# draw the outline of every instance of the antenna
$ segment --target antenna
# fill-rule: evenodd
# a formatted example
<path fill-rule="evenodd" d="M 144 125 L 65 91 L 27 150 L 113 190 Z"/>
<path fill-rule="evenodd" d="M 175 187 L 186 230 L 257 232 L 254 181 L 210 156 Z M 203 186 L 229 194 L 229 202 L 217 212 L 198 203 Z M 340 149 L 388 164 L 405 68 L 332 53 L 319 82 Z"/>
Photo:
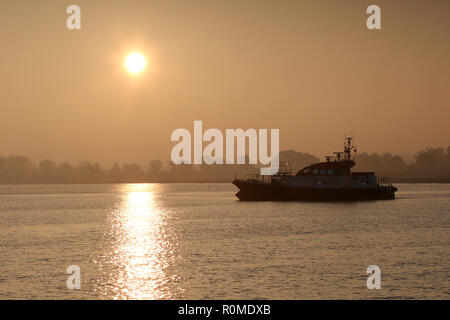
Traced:
<path fill-rule="evenodd" d="M 352 145 L 352 142 L 353 138 L 349 137 L 346 136 L 344 144 L 344 153 L 346 157 L 347 162 L 348 161 L 352 160 L 352 152 L 353 150 L 356 155 L 356 147 Z"/>
<path fill-rule="evenodd" d="M 335 153 L 337 157 L 337 161 L 340 162 L 341 154 L 342 156 L 343 152 L 334 152 L 334 155 Z"/>

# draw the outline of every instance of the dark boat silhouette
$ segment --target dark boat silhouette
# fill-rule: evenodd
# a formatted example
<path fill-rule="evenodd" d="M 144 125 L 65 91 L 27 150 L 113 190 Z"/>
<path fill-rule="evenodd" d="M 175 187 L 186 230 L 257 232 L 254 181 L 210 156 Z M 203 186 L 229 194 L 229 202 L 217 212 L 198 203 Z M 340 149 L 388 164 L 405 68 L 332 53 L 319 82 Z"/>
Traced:
<path fill-rule="evenodd" d="M 300 170 L 296 175 L 292 175 L 289 163 L 281 160 L 278 173 L 271 176 L 251 175 L 246 179 L 236 179 L 232 182 L 240 191 L 235 195 L 242 201 L 345 201 L 394 199 L 397 188 L 392 185 L 387 178 L 377 179 L 375 172 L 351 172 L 351 168 L 356 164 L 352 153 L 356 153 L 356 149 L 352 144 L 352 138 L 346 138 L 343 152 L 334 152 L 335 156 L 327 156 L 326 161 L 313 164 Z"/>

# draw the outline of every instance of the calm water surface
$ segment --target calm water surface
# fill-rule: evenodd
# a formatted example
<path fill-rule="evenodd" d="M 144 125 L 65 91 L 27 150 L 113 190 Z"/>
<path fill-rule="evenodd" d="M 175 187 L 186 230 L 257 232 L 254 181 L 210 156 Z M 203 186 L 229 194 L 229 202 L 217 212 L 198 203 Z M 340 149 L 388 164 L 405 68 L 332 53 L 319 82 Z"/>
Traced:
<path fill-rule="evenodd" d="M 239 202 L 234 196 L 236 189 L 230 184 L 120 184 L 116 185 L 26 185 L 0 186 L 0 299 L 294 299 L 427 298 L 450 299 L 450 217 L 450 184 L 399 184 L 398 200 L 349 203 L 313 203 Z M 366 285 L 366 268 L 373 263 L 381 268 L 381 290 L 367 290 Z M 81 290 L 69 290 L 66 286 L 68 265 L 78 265 L 81 269 Z"/>

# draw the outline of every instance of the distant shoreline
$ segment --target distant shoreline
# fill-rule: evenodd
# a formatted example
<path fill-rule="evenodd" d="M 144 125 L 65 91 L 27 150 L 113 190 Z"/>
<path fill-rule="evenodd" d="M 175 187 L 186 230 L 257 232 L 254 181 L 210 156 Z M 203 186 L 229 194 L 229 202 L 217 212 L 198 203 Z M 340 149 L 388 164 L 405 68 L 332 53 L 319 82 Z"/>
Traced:
<path fill-rule="evenodd" d="M 0 156 L 0 185 L 25 184 L 99 184 L 122 183 L 231 183 L 236 177 L 243 178 L 261 171 L 258 166 L 250 164 L 231 164 L 227 165 L 215 164 L 184 164 L 176 165 L 170 161 L 152 160 L 145 166 L 135 163 L 115 164 L 109 168 L 103 168 L 98 162 L 82 161 L 75 165 L 66 162 L 60 163 L 47 159 L 41 161 L 37 163 L 26 156 Z M 414 161 L 408 164 L 399 156 L 389 153 L 377 154 L 359 153 L 357 157 L 357 163 L 353 169 L 354 171 L 369 172 L 375 172 L 378 177 L 389 177 L 392 183 L 450 183 L 450 146 L 446 148 L 428 148 L 417 153 Z M 300 170 L 312 164 L 320 162 L 319 158 L 311 154 L 292 150 L 279 151 L 279 158 L 290 163 L 290 171 L 294 174 Z"/>
<path fill-rule="evenodd" d="M 107 184 L 179 184 L 188 183 L 186 184 L 210 183 L 231 184 L 232 180 L 202 180 L 198 180 L 182 181 L 108 181 L 86 182 L 22 182 L 18 183 L 4 182 L 0 182 L 0 185 L 4 186 L 11 185 L 84 185 Z M 450 178 L 420 178 L 392 178 L 391 181 L 394 185 L 395 183 L 416 184 L 427 184 L 431 183 L 436 184 L 450 184 Z"/>
<path fill-rule="evenodd" d="M 436 178 L 431 178 L 421 177 L 419 178 L 391 178 L 391 182 L 394 183 L 445 183 L 450 183 L 450 177 Z"/>

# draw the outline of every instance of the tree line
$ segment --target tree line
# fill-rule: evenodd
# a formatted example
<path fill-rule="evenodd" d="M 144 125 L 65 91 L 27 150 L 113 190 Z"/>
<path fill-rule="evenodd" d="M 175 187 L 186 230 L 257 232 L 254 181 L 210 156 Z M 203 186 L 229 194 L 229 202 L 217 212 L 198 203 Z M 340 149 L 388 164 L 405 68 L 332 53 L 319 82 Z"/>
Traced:
<path fill-rule="evenodd" d="M 26 156 L 0 156 L 0 184 L 40 183 L 133 183 L 156 182 L 229 182 L 236 177 L 244 177 L 248 174 L 254 174 L 259 173 L 259 168 L 253 165 L 175 165 L 169 161 L 165 163 L 159 160 L 150 161 L 148 165 L 144 166 L 135 163 L 121 164 L 115 164 L 109 168 L 104 168 L 98 163 L 83 161 L 76 165 L 67 162 L 59 163 L 47 159 L 36 163 Z M 445 150 L 441 148 L 428 148 L 415 154 L 413 161 L 407 163 L 401 156 L 388 153 L 361 153 L 356 155 L 356 165 L 354 170 L 361 171 L 374 171 L 380 176 L 390 176 L 394 181 L 441 182 L 450 182 L 450 146 Z M 280 159 L 289 161 L 294 174 L 303 167 L 321 161 L 314 155 L 293 150 L 280 151 Z"/>

